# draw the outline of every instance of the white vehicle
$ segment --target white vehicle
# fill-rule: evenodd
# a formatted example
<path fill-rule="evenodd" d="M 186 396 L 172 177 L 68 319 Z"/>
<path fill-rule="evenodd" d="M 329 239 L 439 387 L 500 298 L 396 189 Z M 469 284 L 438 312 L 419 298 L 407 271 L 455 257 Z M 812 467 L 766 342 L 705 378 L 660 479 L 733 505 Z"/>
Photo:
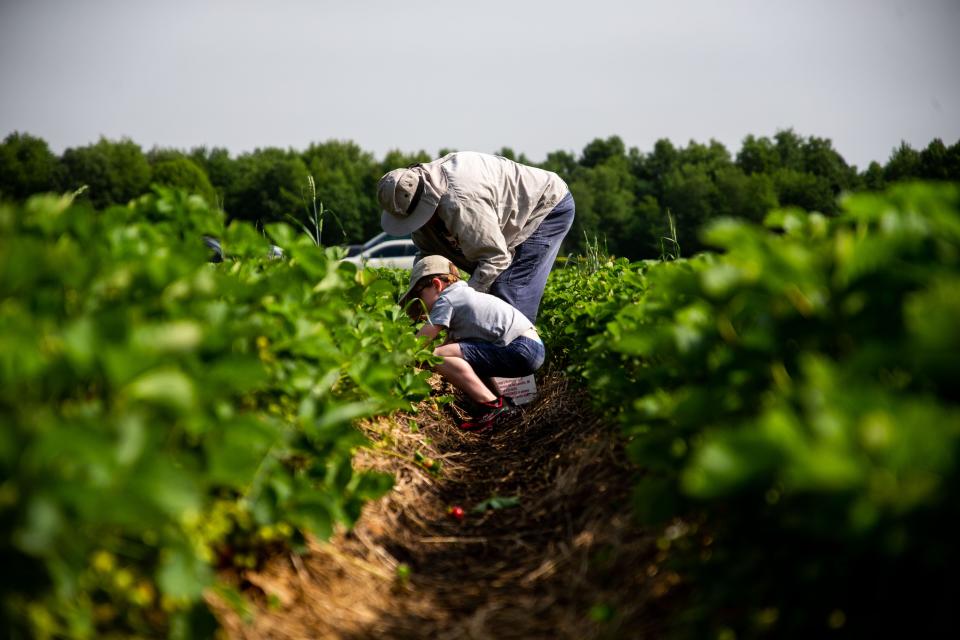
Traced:
<path fill-rule="evenodd" d="M 368 248 L 356 255 L 344 258 L 344 261 L 351 262 L 361 266 L 376 267 L 386 267 L 412 269 L 415 257 L 419 250 L 409 238 L 383 241 Z"/>
<path fill-rule="evenodd" d="M 346 247 L 348 251 L 347 257 L 352 257 L 357 255 L 363 251 L 369 249 L 374 246 L 388 240 L 407 239 L 411 238 L 410 234 L 403 236 L 396 236 L 390 235 L 384 232 L 381 232 L 372 238 L 361 244 L 351 244 Z"/>

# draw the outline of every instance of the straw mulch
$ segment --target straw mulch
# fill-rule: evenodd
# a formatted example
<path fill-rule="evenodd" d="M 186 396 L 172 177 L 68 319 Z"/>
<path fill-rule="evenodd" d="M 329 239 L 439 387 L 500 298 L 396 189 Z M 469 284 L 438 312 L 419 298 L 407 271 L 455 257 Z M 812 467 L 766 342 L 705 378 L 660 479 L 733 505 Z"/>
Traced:
<path fill-rule="evenodd" d="M 245 622 L 224 603 L 211 599 L 228 636 L 235 638 L 617 638 L 658 637 L 663 628 L 665 606 L 680 579 L 660 566 L 664 555 L 656 547 L 657 532 L 642 530 L 629 516 L 629 491 L 637 472 L 627 462 L 615 429 L 591 412 L 587 396 L 567 384 L 562 376 L 549 374 L 539 381 L 540 393 L 536 401 L 489 433 L 462 433 L 451 419 L 455 409 L 424 401 L 416 415 L 401 414 L 361 424 L 375 445 L 358 453 L 354 466 L 394 473 L 398 480 L 386 496 L 367 505 L 352 531 L 339 531 L 329 542 L 311 541 L 308 555 L 283 554 L 269 559 L 259 570 L 232 577 L 255 609 L 253 619 Z M 475 513 L 475 507 L 494 496 L 516 499 L 516 505 Z M 415 459 L 415 451 L 440 463 L 440 472 L 431 472 Z M 447 513 L 456 504 L 467 512 L 462 522 Z"/>

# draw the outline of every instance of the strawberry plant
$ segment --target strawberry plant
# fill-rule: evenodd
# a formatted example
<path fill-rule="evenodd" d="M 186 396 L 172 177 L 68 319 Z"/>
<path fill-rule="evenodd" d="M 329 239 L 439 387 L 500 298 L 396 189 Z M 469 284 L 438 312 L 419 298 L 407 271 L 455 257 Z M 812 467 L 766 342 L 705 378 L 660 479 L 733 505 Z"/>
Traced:
<path fill-rule="evenodd" d="M 397 283 L 340 261 L 338 251 L 320 247 L 281 224 L 266 230 L 285 250 L 286 260 L 268 259 L 268 242 L 249 224 L 230 224 L 198 198 L 161 188 L 124 206 L 96 211 L 65 198 L 36 195 L 22 206 L 0 205 L 0 423 L 0 555 L 5 566 L 0 598 L 13 637 L 88 638 L 120 635 L 190 637 L 209 635 L 213 621 L 201 599 L 205 589 L 216 588 L 214 568 L 225 565 L 255 567 L 262 544 L 297 544 L 306 534 L 329 535 L 334 524 L 355 521 L 363 502 L 386 491 L 392 479 L 351 469 L 352 450 L 364 440 L 350 424 L 355 418 L 406 408 L 430 389 L 412 365 L 433 359 L 418 344 L 396 302 Z M 209 264 L 202 234 L 220 237 L 228 260 Z"/>
<path fill-rule="evenodd" d="M 692 550 L 683 569 L 696 582 L 688 630 L 694 635 L 732 632 L 744 635 L 821 635 L 831 629 L 857 635 L 915 624 L 905 612 L 923 606 L 923 624 L 945 624 L 949 607 L 937 585 L 948 578 L 943 569 L 956 559 L 958 464 L 960 437 L 956 355 L 960 340 L 960 193 L 956 185 L 900 185 L 883 194 L 847 195 L 836 218 L 794 210 L 774 211 L 762 227 L 741 221 L 717 221 L 703 238 L 718 251 L 685 260 L 631 266 L 612 260 L 594 274 L 564 268 L 552 277 L 543 320 L 549 345 L 588 384 L 601 407 L 622 421 L 631 457 L 647 471 L 635 492 L 637 513 L 653 523 L 684 515 L 693 524 L 666 543 Z"/>

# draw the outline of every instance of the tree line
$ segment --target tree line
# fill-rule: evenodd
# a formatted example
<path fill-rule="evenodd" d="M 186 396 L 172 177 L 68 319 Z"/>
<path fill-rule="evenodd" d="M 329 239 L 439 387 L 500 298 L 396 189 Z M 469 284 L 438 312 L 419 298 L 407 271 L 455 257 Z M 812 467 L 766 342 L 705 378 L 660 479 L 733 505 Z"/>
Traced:
<path fill-rule="evenodd" d="M 569 185 L 576 201 L 577 218 L 563 250 L 570 252 L 582 251 L 590 241 L 605 243 L 609 253 L 634 259 L 658 257 L 664 249 L 663 238 L 671 236 L 670 219 L 675 224 L 675 240 L 684 256 L 700 250 L 699 229 L 710 219 L 728 215 L 760 222 L 771 208 L 791 205 L 833 216 L 838 210 L 837 197 L 843 191 L 880 190 L 889 183 L 909 179 L 960 181 L 960 140 L 949 147 L 937 138 L 921 151 L 901 142 L 884 165 L 874 161 L 863 171 L 845 161 L 827 138 L 802 136 L 787 128 L 770 137 L 747 135 L 736 154 L 715 140 L 678 146 L 666 139 L 658 140 L 650 152 L 627 148 L 619 136 L 594 139 L 577 155 L 567 151 L 554 151 L 539 164 L 505 146 L 496 154 L 557 172 Z M 0 198 L 18 200 L 43 191 L 74 191 L 86 186 L 81 196 L 98 208 L 128 202 L 156 184 L 183 188 L 222 208 L 229 218 L 262 222 L 307 220 L 313 194 L 308 192 L 308 176 L 315 180 L 317 199 L 330 214 L 323 227 L 324 244 L 359 243 L 379 232 L 379 209 L 376 199 L 376 182 L 387 170 L 433 159 L 424 151 L 409 153 L 393 150 L 379 160 L 353 142 L 333 140 L 312 144 L 304 150 L 264 148 L 233 157 L 225 148 L 196 147 L 188 151 L 164 148 L 143 149 L 130 139 L 110 140 L 103 138 L 91 145 L 69 148 L 57 157 L 42 138 L 14 131 L 0 145 Z M 451 151 L 443 148 L 436 157 Z"/>

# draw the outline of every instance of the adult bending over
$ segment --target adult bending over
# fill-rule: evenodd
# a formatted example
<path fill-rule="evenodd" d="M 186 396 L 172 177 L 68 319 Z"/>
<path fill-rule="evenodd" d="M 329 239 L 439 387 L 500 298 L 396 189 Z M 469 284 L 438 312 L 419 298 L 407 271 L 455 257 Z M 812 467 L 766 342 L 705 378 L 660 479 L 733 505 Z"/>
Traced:
<path fill-rule="evenodd" d="M 563 240 L 572 225 L 575 212 L 574 200 L 566 184 L 556 173 L 518 163 L 503 157 L 474 152 L 453 152 L 433 161 L 391 171 L 378 182 L 378 198 L 382 207 L 381 226 L 390 235 L 411 235 L 422 256 L 434 254 L 444 256 L 470 275 L 468 285 L 476 291 L 490 293 L 518 308 L 534 324 L 546 282 Z"/>

